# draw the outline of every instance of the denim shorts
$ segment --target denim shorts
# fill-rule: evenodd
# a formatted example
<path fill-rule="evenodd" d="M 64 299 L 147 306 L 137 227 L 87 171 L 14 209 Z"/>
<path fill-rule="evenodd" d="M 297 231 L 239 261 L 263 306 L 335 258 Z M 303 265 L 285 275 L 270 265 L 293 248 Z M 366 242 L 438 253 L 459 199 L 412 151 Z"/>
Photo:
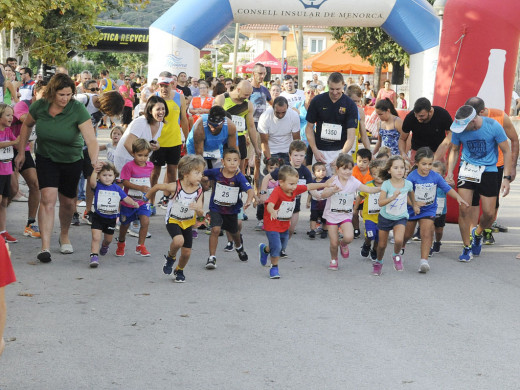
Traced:
<path fill-rule="evenodd" d="M 284 232 L 264 231 L 268 239 L 269 243 L 270 257 L 279 257 L 281 251 L 286 249 L 288 243 L 289 237 L 289 230 Z"/>
<path fill-rule="evenodd" d="M 379 213 L 378 222 L 378 226 L 379 230 L 384 231 L 388 231 L 392 230 L 394 226 L 399 225 L 404 225 L 406 226 L 408 218 L 403 218 L 396 220 L 387 219 L 380 214 Z"/>

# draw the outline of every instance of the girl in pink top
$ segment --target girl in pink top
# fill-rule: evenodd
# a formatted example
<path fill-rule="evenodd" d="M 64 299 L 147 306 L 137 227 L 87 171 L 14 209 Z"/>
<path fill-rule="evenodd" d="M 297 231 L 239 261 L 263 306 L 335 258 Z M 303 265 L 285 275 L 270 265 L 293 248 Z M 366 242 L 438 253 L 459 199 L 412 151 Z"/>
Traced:
<path fill-rule="evenodd" d="M 323 215 L 327 222 L 330 241 L 330 249 L 331 259 L 329 265 L 329 269 L 334 270 L 338 270 L 338 233 L 340 229 L 344 239 L 339 244 L 342 257 L 349 258 L 349 250 L 348 245 L 354 238 L 354 231 L 352 223 L 352 214 L 356 191 L 360 191 L 370 193 L 375 193 L 380 191 L 380 187 L 368 187 L 352 176 L 352 172 L 354 165 L 352 157 L 348 154 L 340 153 L 336 160 L 336 175 L 329 179 L 328 184 L 332 182 L 333 186 L 324 189 L 321 196 L 327 199 Z"/>

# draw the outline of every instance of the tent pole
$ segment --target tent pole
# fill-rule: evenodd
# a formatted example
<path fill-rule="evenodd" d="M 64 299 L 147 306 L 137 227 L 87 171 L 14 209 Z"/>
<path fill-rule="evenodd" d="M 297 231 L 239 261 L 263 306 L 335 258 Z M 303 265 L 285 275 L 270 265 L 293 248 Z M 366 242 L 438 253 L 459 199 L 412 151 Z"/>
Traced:
<path fill-rule="evenodd" d="M 235 33 L 234 50 L 234 55 L 232 73 L 232 79 L 235 79 L 236 75 L 236 70 L 238 63 L 237 59 L 239 42 L 239 30 L 240 24 L 236 23 Z"/>

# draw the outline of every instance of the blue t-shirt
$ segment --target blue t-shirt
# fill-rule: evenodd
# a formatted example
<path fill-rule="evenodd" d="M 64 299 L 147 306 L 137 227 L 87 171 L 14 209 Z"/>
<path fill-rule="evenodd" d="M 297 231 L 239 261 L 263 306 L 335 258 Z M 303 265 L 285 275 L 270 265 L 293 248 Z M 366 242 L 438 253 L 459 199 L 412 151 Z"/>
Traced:
<path fill-rule="evenodd" d="M 200 116 L 202 118 L 205 135 L 203 150 L 205 152 L 211 152 L 211 154 L 204 153 L 203 156 L 204 158 L 209 159 L 213 158 L 220 159 L 223 157 L 223 145 L 228 142 L 228 123 L 227 118 L 224 123 L 220 132 L 216 135 L 212 133 L 207 122 L 208 118 L 208 114 L 204 114 Z M 194 125 L 188 136 L 186 143 L 186 147 L 188 154 L 195 154 L 194 139 L 194 131 L 195 125 Z M 220 151 L 220 155 L 213 153 L 218 150 Z"/>
<path fill-rule="evenodd" d="M 400 190 L 400 195 L 390 203 L 382 207 L 381 206 L 380 215 L 387 219 L 392 220 L 397 220 L 409 217 L 407 205 L 408 193 L 413 191 L 413 184 L 409 180 L 405 180 L 405 183 L 403 187 L 399 189 L 397 189 L 392 185 L 390 179 L 383 182 L 381 187 L 381 191 L 385 191 L 387 195 L 386 198 L 392 197 L 396 190 Z"/>
<path fill-rule="evenodd" d="M 303 165 L 302 164 L 299 168 L 295 168 L 298 172 L 299 177 L 298 184 L 299 185 L 306 185 L 310 183 L 313 183 L 313 178 L 311 173 L 307 167 Z M 279 180 L 278 176 L 279 168 L 275 170 L 270 174 L 273 179 L 277 181 Z M 300 199 L 302 195 L 298 195 L 295 199 Z"/>
<path fill-rule="evenodd" d="M 224 176 L 222 168 L 216 168 L 212 169 L 204 170 L 204 176 L 207 176 L 209 180 L 213 180 L 215 183 L 212 190 L 209 206 L 210 210 L 222 214 L 238 214 L 243 205 L 240 194 L 242 192 L 246 192 L 252 188 L 248 181 L 242 173 L 238 171 L 233 177 L 227 178 Z"/>
<path fill-rule="evenodd" d="M 485 172 L 497 172 L 496 164 L 498 160 L 498 144 L 502 142 L 507 141 L 507 137 L 503 128 L 498 122 L 493 119 L 486 117 L 481 117 L 483 122 L 481 127 L 477 130 L 472 131 L 470 130 L 459 133 L 453 133 L 451 142 L 455 145 L 463 145 L 461 164 L 464 161 L 473 165 L 480 166 L 485 166 Z"/>
<path fill-rule="evenodd" d="M 299 111 L 300 125 L 300 139 L 306 143 L 308 146 L 307 136 L 306 138 L 306 133 L 307 119 L 306 121 L 307 110 L 305 107 L 305 102 L 301 102 L 297 104 L 295 108 Z"/>
<path fill-rule="evenodd" d="M 436 216 L 438 216 L 446 214 L 447 212 L 446 192 L 445 192 L 439 187 L 437 187 L 437 209 Z M 443 200 L 443 205 L 442 210 L 439 210 L 439 201 L 440 201 Z"/>
<path fill-rule="evenodd" d="M 94 202 L 93 202 L 95 211 L 100 217 L 114 219 L 118 217 L 119 213 L 119 203 L 128 196 L 116 183 L 107 186 L 98 181 L 94 190 Z"/>
<path fill-rule="evenodd" d="M 431 170 L 428 175 L 424 177 L 419 174 L 417 170 L 414 170 L 408 175 L 407 180 L 412 182 L 414 191 L 415 201 L 426 203 L 426 205 L 420 208 L 420 214 L 415 214 L 412 207 L 408 206 L 409 220 L 415 220 L 427 217 L 435 217 L 437 209 L 437 190 L 438 188 L 442 189 L 445 193 L 449 192 L 451 188 L 445 180 L 435 171 Z"/>

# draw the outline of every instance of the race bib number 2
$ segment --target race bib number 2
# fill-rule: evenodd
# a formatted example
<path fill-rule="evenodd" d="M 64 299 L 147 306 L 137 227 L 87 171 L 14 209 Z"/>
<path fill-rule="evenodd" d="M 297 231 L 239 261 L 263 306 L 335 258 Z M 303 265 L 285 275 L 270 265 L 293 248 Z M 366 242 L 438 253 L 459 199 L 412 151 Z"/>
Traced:
<path fill-rule="evenodd" d="M 101 190 L 98 192 L 97 203 L 97 209 L 102 213 L 108 215 L 117 214 L 119 207 L 120 197 L 119 193 L 113 191 Z"/>

